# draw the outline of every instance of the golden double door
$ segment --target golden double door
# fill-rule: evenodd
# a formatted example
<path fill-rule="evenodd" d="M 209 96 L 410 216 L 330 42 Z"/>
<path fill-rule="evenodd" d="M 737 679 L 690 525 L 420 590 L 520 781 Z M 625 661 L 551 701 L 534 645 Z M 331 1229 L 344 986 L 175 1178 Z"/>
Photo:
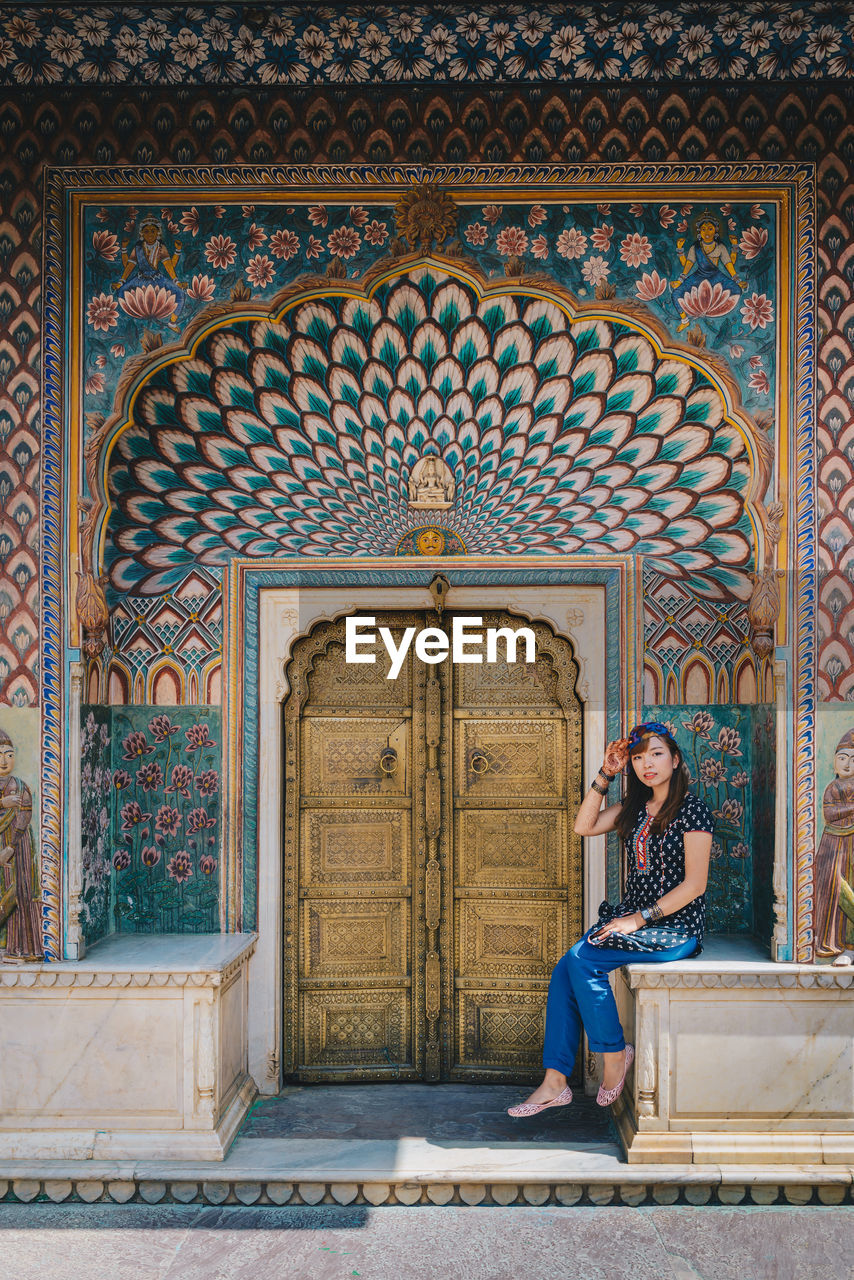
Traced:
<path fill-rule="evenodd" d="M 568 643 L 545 626 L 502 612 L 485 612 L 484 627 L 531 627 L 536 636 L 536 661 L 508 662 L 502 641 L 496 663 L 426 665 L 410 651 L 396 680 L 385 679 L 390 664 L 381 644 L 374 665 L 346 663 L 344 622 L 322 623 L 296 645 L 289 667 L 291 694 L 286 704 L 284 1037 L 283 1064 L 287 1075 L 302 1080 L 515 1080 L 530 1077 L 540 1064 L 549 971 L 581 929 L 581 850 L 570 821 L 581 796 L 581 710 L 576 694 L 577 666 Z M 435 611 L 373 615 L 399 642 L 404 628 L 439 625 Z"/>

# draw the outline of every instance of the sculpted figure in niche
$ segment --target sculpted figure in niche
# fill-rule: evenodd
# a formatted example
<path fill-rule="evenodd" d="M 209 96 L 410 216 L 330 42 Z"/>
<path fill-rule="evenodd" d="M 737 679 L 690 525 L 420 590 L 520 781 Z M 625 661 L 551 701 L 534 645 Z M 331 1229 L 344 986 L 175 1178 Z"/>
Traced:
<path fill-rule="evenodd" d="M 450 469 L 444 461 L 434 455 L 428 455 L 418 460 L 412 470 L 408 484 L 410 506 L 416 509 L 446 509 L 452 506 L 455 493 L 455 483 Z"/>
<path fill-rule="evenodd" d="M 0 729 L 0 928 L 6 927 L 6 957 L 20 959 L 41 959 L 43 955 L 37 859 L 31 829 L 33 804 L 31 791 L 24 781 L 14 776 L 15 748 L 8 734 Z"/>
<path fill-rule="evenodd" d="M 817 955 L 824 957 L 842 957 L 846 952 L 849 963 L 854 957 L 854 826 L 854 730 L 850 730 L 839 740 L 834 757 L 835 778 L 825 790 L 823 800 L 824 828 L 816 856 L 815 873 L 815 930 Z"/>

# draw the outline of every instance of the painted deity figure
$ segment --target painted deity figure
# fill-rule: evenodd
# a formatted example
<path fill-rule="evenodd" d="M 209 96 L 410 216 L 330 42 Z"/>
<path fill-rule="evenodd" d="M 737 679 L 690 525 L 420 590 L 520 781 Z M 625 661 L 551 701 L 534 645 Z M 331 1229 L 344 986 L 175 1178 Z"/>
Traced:
<path fill-rule="evenodd" d="M 38 867 L 31 827 L 33 805 L 32 794 L 25 782 L 14 776 L 15 748 L 10 736 L 0 729 L 0 923 L 6 925 L 6 957 L 20 959 L 39 959 L 43 957 Z"/>
<path fill-rule="evenodd" d="M 161 223 L 155 218 L 145 218 L 140 225 L 140 235 L 132 250 L 128 253 L 129 240 L 124 240 L 121 245 L 123 272 L 121 278 L 111 286 L 120 300 L 131 289 L 148 285 L 163 288 L 173 301 L 174 308 L 168 322 L 170 328 L 178 329 L 177 321 L 184 306 L 187 282 L 178 282 L 176 270 L 182 247 L 181 242 L 175 239 L 171 255 L 163 240 Z"/>
<path fill-rule="evenodd" d="M 687 253 L 683 252 L 685 242 L 684 238 L 677 239 L 676 245 L 682 269 L 682 275 L 671 282 L 673 300 L 679 308 L 680 320 L 677 331 L 687 328 L 689 321 L 682 299 L 705 280 L 712 288 L 718 284 L 723 292 L 737 299 L 739 295 L 733 285 L 733 281 L 741 292 L 747 289 L 748 281 L 736 277 L 735 262 L 737 254 L 735 236 L 730 237 L 731 248 L 727 248 L 721 240 L 721 225 L 718 218 L 702 213 L 695 223 L 695 239 Z"/>
<path fill-rule="evenodd" d="M 455 485 L 450 472 L 438 458 L 433 455 L 428 455 L 419 461 L 413 469 L 409 482 L 409 501 L 415 505 L 445 507 L 450 506 L 453 501 L 455 490 Z"/>
<path fill-rule="evenodd" d="M 842 955 L 847 949 L 854 949 L 854 801 L 854 728 L 844 735 L 837 745 L 834 757 L 835 778 L 825 789 L 823 800 L 824 828 L 817 852 L 815 866 L 815 930 L 817 955 L 825 957 Z"/>

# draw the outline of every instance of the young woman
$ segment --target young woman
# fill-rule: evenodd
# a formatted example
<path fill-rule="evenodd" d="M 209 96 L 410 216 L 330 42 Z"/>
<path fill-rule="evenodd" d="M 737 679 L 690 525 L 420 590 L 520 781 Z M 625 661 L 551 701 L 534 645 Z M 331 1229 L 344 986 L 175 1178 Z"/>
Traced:
<path fill-rule="evenodd" d="M 577 813 L 574 832 L 587 837 L 617 830 L 628 849 L 629 865 L 625 896 L 616 909 L 603 901 L 596 925 L 566 953 L 553 970 L 547 1001 L 543 1081 L 524 1103 L 509 1109 L 510 1116 L 527 1118 L 549 1107 L 566 1105 L 573 1099 L 567 1081 L 573 1067 L 583 1025 L 592 1051 L 603 1053 L 603 1078 L 596 1102 L 607 1106 L 619 1097 L 634 1056 L 633 1047 L 625 1042 L 608 974 L 628 962 L 662 962 L 690 957 L 700 952 L 705 922 L 705 893 L 713 829 L 713 817 L 707 805 L 687 790 L 689 778 L 677 744 L 666 724 L 653 722 L 635 725 L 628 738 L 608 743 L 603 766 Z M 601 809 L 610 784 L 629 763 L 626 799 Z"/>

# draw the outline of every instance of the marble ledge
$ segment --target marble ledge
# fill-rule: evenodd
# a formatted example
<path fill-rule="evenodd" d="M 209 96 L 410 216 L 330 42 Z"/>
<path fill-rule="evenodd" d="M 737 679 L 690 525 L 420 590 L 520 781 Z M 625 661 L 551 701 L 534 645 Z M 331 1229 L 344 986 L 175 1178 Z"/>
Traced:
<path fill-rule="evenodd" d="M 696 958 L 669 962 L 665 965 L 634 963 L 624 966 L 622 971 L 629 988 L 707 989 L 724 988 L 803 990 L 854 990 L 854 967 L 840 967 L 792 962 L 774 962 L 753 938 L 730 935 L 706 937 L 703 954 Z"/>
<path fill-rule="evenodd" d="M 101 940 L 92 947 L 81 961 L 3 963 L 0 967 L 0 987 L 40 988 L 73 987 L 218 986 L 227 981 L 236 970 L 250 958 L 257 944 L 257 934 L 250 933 L 190 935 L 182 934 L 151 935 L 118 933 Z"/>

